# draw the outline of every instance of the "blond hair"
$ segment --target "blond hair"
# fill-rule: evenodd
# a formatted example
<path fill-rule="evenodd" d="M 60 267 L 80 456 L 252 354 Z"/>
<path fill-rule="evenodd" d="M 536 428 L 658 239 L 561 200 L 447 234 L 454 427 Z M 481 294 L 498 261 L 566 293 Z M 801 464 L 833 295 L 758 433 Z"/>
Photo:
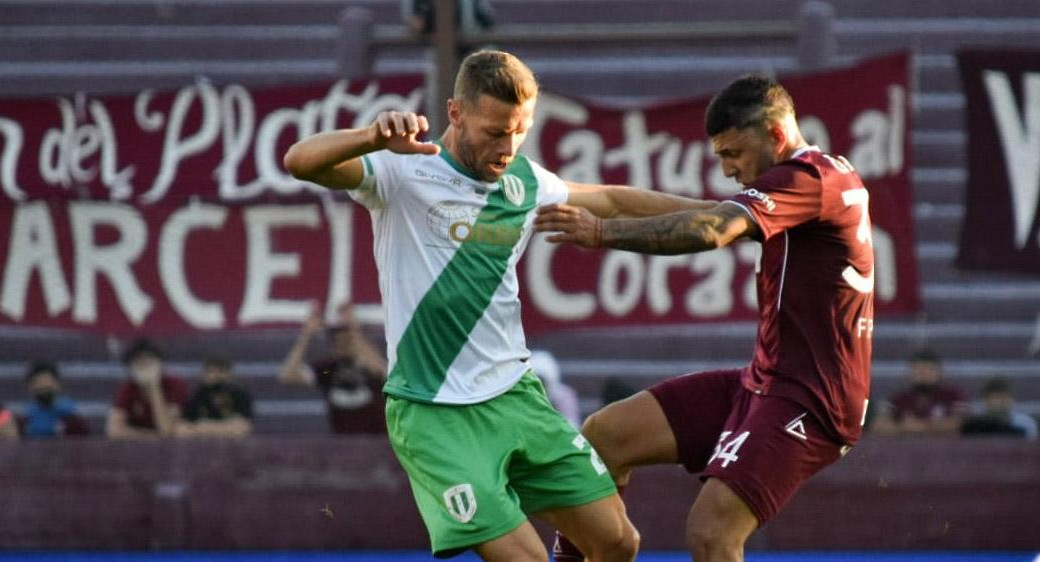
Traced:
<path fill-rule="evenodd" d="M 457 74 L 454 89 L 454 98 L 468 104 L 476 102 L 480 95 L 488 95 L 498 100 L 515 105 L 519 105 L 538 96 L 539 87 L 533 72 L 518 58 L 506 52 L 490 50 L 473 52 L 463 60 Z"/>

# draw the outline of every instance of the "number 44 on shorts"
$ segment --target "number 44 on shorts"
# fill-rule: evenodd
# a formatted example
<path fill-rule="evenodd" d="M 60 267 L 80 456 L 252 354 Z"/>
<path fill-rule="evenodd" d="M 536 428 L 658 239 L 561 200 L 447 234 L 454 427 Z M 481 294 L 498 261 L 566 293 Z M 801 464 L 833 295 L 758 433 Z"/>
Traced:
<path fill-rule="evenodd" d="M 727 438 L 731 435 L 732 431 L 723 431 L 716 446 L 713 454 L 707 464 L 711 464 L 716 458 L 722 459 L 722 467 L 727 467 L 730 462 L 734 462 L 739 459 L 737 452 L 750 435 L 750 431 L 745 431 L 727 442 Z"/>

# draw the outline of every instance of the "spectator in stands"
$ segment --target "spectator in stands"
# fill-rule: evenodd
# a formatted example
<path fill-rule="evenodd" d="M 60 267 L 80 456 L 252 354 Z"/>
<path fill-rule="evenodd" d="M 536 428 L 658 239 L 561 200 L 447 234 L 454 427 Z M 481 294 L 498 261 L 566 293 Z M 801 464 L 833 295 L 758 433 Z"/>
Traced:
<path fill-rule="evenodd" d="M 132 343 L 122 357 L 129 378 L 120 386 L 107 418 L 106 433 L 112 439 L 152 438 L 173 436 L 180 422 L 181 416 L 188 394 L 188 386 L 182 379 L 166 375 L 163 371 L 163 360 L 161 352 L 149 339 L 138 339 Z"/>
<path fill-rule="evenodd" d="M 250 435 L 253 429 L 252 397 L 235 380 L 230 362 L 222 358 L 212 357 L 205 360 L 200 383 L 189 399 L 185 408 L 183 419 L 177 429 L 177 437 L 242 437 Z"/>
<path fill-rule="evenodd" d="M 386 431 L 382 387 L 386 377 L 386 363 L 383 357 L 367 339 L 354 313 L 353 304 L 343 303 L 337 309 L 338 318 L 335 323 L 325 327 L 330 354 L 310 364 L 305 361 L 310 342 L 323 327 L 320 307 L 316 303 L 303 324 L 300 335 L 286 357 L 280 375 L 280 380 L 287 384 L 304 384 L 318 387 L 326 400 L 328 419 L 333 433 L 382 433 Z"/>
<path fill-rule="evenodd" d="M 89 425 L 84 418 L 77 415 L 75 402 L 70 398 L 61 394 L 60 374 L 57 365 L 42 360 L 31 364 L 26 375 L 26 382 L 32 401 L 28 406 L 23 418 L 19 420 L 22 436 L 30 438 L 48 438 L 58 436 L 85 435 L 89 433 Z"/>
<path fill-rule="evenodd" d="M 893 396 L 875 421 L 873 428 L 875 432 L 883 434 L 956 434 L 967 411 L 968 405 L 964 391 L 958 387 L 942 382 L 942 366 L 939 357 L 928 349 L 914 353 L 909 362 L 910 385 Z"/>
<path fill-rule="evenodd" d="M 967 418 L 961 426 L 961 435 L 1006 435 L 1023 437 L 1036 440 L 1038 433 L 1037 421 L 1029 415 L 1014 409 L 1014 397 L 1008 380 L 1002 377 L 992 377 L 984 385 L 981 391 L 982 410 L 976 414 Z"/>
<path fill-rule="evenodd" d="M 494 13 L 492 8 L 486 0 L 456 0 L 456 21 L 460 32 L 467 33 L 488 30 L 494 26 Z M 402 19 L 407 27 L 414 33 L 421 34 L 431 34 L 435 29 L 435 0 L 401 0 L 401 11 Z"/>
<path fill-rule="evenodd" d="M 489 30 L 494 26 L 494 11 L 486 0 L 456 0 L 456 21 L 458 32 L 463 34 Z M 435 8 L 436 0 L 401 0 L 401 20 L 412 33 L 427 37 L 435 31 Z M 427 63 L 425 80 L 427 93 L 427 108 L 444 102 L 435 99 L 436 93 L 437 68 L 434 49 L 429 48 L 426 54 Z M 458 58 L 462 59 L 475 48 L 469 45 L 459 45 L 457 49 Z"/>
<path fill-rule="evenodd" d="M 569 421 L 576 427 L 580 428 L 582 421 L 578 395 L 574 389 L 562 381 L 559 364 L 551 352 L 544 350 L 532 350 L 530 362 L 532 369 L 542 382 L 551 404 Z"/>
<path fill-rule="evenodd" d="M 2 403 L 0 403 L 0 441 L 7 440 L 18 440 L 19 436 L 17 421 L 14 415 L 10 410 L 6 409 Z"/>

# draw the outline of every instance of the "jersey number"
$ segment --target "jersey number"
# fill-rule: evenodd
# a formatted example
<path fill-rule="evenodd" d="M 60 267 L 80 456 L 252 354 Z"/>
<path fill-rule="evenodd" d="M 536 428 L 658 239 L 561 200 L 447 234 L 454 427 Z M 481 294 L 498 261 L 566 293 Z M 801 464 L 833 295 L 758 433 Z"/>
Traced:
<path fill-rule="evenodd" d="M 723 431 L 716 446 L 713 454 L 707 464 L 711 464 L 717 458 L 722 460 L 722 467 L 727 467 L 729 463 L 739 460 L 737 453 L 741 447 L 750 435 L 750 431 L 746 431 L 738 435 L 728 442 L 726 440 L 732 432 L 730 431 Z"/>
<path fill-rule="evenodd" d="M 842 201 L 849 207 L 857 207 L 860 213 L 860 217 L 856 235 L 857 241 L 872 246 L 871 227 L 867 210 L 869 205 L 869 192 L 864 188 L 858 188 L 842 192 Z M 843 279 L 858 292 L 865 293 L 872 293 L 874 286 L 874 270 L 872 266 L 869 274 L 865 276 L 856 270 L 853 266 L 849 265 L 842 272 Z"/>

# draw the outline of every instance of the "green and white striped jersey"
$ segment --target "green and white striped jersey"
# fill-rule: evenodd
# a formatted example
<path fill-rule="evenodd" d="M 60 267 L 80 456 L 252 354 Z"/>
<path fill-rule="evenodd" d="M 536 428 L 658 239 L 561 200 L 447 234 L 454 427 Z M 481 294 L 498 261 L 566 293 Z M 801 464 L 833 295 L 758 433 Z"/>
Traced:
<path fill-rule="evenodd" d="M 524 360 L 530 355 L 521 323 L 519 292 L 516 264 L 529 241 L 536 207 L 567 200 L 567 187 L 560 178 L 519 154 L 498 182 L 490 184 L 474 178 L 442 147 L 440 155 L 402 155 L 383 150 L 362 157 L 366 177 L 350 195 L 371 212 L 374 235 L 374 251 L 383 303 L 390 372 L 384 390 L 388 394 L 412 400 L 437 403 L 468 404 L 488 400 L 510 389 L 529 367 Z"/>

